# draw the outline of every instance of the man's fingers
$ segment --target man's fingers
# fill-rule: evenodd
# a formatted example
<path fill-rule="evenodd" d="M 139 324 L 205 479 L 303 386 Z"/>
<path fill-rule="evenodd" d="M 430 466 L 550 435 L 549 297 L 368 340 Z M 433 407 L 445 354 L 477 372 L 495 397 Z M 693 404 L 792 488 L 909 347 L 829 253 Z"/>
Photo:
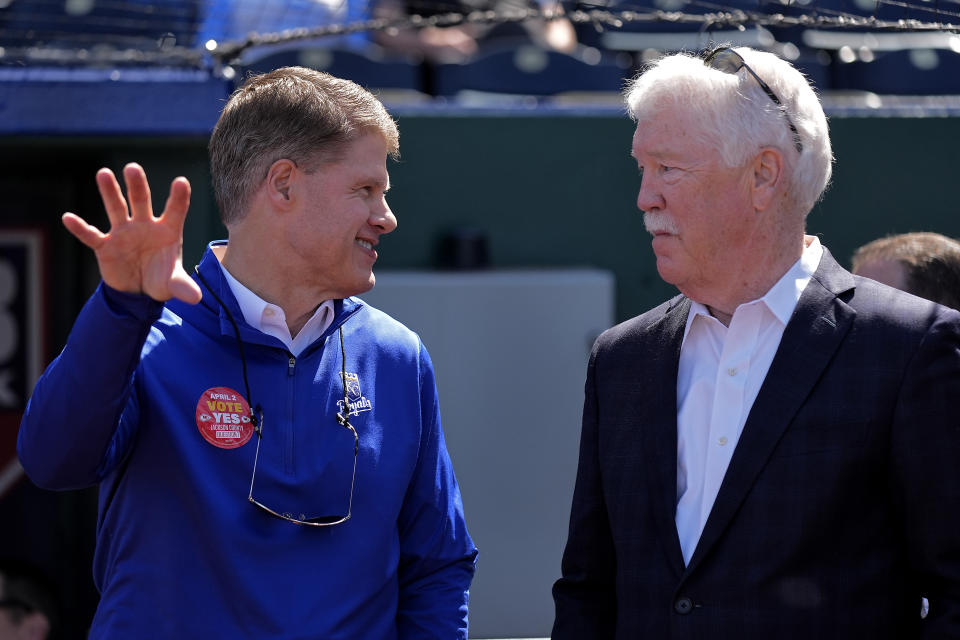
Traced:
<path fill-rule="evenodd" d="M 149 220 L 153 218 L 151 196 L 148 182 L 144 171 L 138 163 L 129 163 L 124 167 L 123 172 L 132 219 L 137 220 Z"/>
<path fill-rule="evenodd" d="M 191 192 L 191 188 L 188 180 L 183 177 L 178 177 L 172 182 L 170 192 L 163 212 L 161 217 L 168 224 L 178 230 L 181 236 L 185 217 L 188 211 Z"/>
<path fill-rule="evenodd" d="M 154 279 L 146 279 L 143 284 L 143 293 L 156 300 L 163 302 L 173 297 L 181 300 L 190 304 L 198 303 L 202 297 L 201 290 L 197 284 L 184 270 L 179 261 L 167 276 Z"/>
<path fill-rule="evenodd" d="M 172 296 L 185 302 L 191 304 L 199 303 L 202 297 L 202 293 L 196 282 L 180 267 L 174 273 L 171 279 L 169 287 Z"/>
<path fill-rule="evenodd" d="M 86 246 L 94 250 L 98 249 L 105 236 L 101 231 L 85 222 L 82 218 L 72 213 L 65 213 L 62 217 L 62 221 L 67 230 Z"/>
<path fill-rule="evenodd" d="M 96 175 L 96 180 L 103 204 L 112 228 L 117 227 L 126 222 L 128 215 L 127 205 L 119 185 L 112 171 L 106 168 L 101 168 Z"/>

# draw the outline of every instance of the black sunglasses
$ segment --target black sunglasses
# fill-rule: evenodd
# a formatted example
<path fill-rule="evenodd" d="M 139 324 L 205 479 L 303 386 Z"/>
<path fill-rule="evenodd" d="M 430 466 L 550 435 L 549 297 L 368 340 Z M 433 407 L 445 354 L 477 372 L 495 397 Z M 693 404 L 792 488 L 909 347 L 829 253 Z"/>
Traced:
<path fill-rule="evenodd" d="M 789 116 L 785 106 L 774 92 L 744 60 L 740 54 L 730 47 L 720 47 L 706 54 L 704 58 L 704 64 L 712 68 L 726 73 L 735 74 L 741 69 L 745 69 L 749 72 L 772 101 L 778 106 L 786 121 L 793 135 L 795 146 L 799 154 L 803 149 L 799 133 Z"/>
<path fill-rule="evenodd" d="M 350 407 L 348 403 L 346 384 L 345 359 L 345 353 L 342 326 L 339 330 L 339 338 L 341 354 L 341 380 L 343 391 L 343 412 L 336 412 L 336 419 L 339 424 L 350 431 L 354 437 L 353 467 L 346 515 L 329 515 L 310 517 L 301 513 L 298 517 L 286 512 L 282 513 L 270 508 L 256 499 L 253 494 L 256 471 L 263 426 L 263 410 L 258 406 L 256 414 L 251 407 L 251 417 L 257 437 L 257 444 L 248 497 L 248 501 L 273 516 L 295 524 L 318 527 L 330 526 L 340 524 L 350 519 L 352 514 L 352 504 L 356 474 L 359 445 L 359 438 L 356 430 L 349 422 Z"/>
<path fill-rule="evenodd" d="M 257 437 L 257 443 L 248 496 L 248 501 L 270 515 L 295 524 L 316 527 L 332 526 L 343 523 L 351 518 L 359 445 L 358 433 L 348 420 L 350 409 L 346 384 L 345 351 L 342 326 L 338 329 L 341 358 L 341 369 L 340 374 L 343 393 L 343 410 L 335 414 L 337 422 L 352 433 L 354 439 L 352 475 L 346 515 L 327 515 L 312 517 L 300 513 L 299 518 L 291 513 L 276 511 L 257 500 L 253 494 L 260 445 L 263 435 L 263 409 L 258 405 L 254 406 L 251 397 L 243 346 L 238 327 L 229 310 L 200 274 L 197 266 L 194 270 L 200 281 L 224 311 L 233 328 L 238 345 L 247 402 L 250 409 L 250 419 Z"/>

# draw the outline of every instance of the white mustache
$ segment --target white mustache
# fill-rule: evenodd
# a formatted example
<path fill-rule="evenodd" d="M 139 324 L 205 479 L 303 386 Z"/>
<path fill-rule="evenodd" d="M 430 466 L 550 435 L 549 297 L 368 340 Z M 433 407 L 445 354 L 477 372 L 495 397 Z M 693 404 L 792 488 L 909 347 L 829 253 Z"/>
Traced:
<path fill-rule="evenodd" d="M 679 233 L 679 229 L 674 221 L 669 215 L 657 212 L 656 213 L 644 212 L 644 221 L 645 229 L 652 235 L 658 233 L 666 233 L 675 235 Z"/>

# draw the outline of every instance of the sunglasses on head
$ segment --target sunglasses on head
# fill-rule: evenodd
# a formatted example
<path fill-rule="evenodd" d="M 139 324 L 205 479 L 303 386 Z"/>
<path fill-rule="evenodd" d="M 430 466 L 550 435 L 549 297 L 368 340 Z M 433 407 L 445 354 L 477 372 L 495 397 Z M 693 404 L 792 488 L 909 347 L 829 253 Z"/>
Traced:
<path fill-rule="evenodd" d="M 709 67 L 726 73 L 735 74 L 741 69 L 746 69 L 772 101 L 776 104 L 786 120 L 787 124 L 793 135 L 794 143 L 798 153 L 802 152 L 803 148 L 799 133 L 789 116 L 786 107 L 765 81 L 745 62 L 742 56 L 730 47 L 719 47 L 707 53 L 704 58 L 704 64 Z"/>

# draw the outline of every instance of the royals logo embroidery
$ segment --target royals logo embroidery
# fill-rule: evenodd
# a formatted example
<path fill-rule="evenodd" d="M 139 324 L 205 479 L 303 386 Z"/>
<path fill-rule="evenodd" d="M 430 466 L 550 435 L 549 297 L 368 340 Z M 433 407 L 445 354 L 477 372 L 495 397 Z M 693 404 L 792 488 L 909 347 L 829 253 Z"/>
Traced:
<path fill-rule="evenodd" d="M 373 408 L 370 400 L 365 397 L 362 393 L 358 374 L 347 372 L 343 374 L 343 383 L 346 390 L 349 415 L 357 416 L 361 412 L 369 411 Z M 338 411 L 342 413 L 344 410 L 344 403 L 342 398 L 337 401 Z"/>

